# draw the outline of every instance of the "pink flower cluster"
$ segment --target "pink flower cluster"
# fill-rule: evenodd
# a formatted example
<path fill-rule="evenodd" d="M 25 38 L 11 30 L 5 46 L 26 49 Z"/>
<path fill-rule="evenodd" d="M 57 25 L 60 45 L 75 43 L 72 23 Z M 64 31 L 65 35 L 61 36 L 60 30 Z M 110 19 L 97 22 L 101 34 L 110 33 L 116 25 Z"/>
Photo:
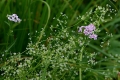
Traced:
<path fill-rule="evenodd" d="M 21 22 L 21 18 L 20 20 L 16 14 L 11 14 L 13 15 L 7 15 L 8 19 L 11 21 L 20 23 Z"/>
<path fill-rule="evenodd" d="M 78 31 L 78 32 L 82 32 L 86 35 L 89 36 L 90 40 L 91 39 L 97 40 L 97 36 L 98 35 L 94 34 L 95 29 L 96 29 L 94 25 L 92 24 L 87 25 L 89 26 L 81 26 Z"/>

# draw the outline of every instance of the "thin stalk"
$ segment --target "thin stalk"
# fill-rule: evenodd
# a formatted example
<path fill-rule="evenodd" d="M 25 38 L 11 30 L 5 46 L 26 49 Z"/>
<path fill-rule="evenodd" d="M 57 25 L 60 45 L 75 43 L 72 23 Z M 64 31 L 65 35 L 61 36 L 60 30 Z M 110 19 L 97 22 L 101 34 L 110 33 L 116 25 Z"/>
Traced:
<path fill-rule="evenodd" d="M 12 28 L 11 23 L 5 22 L 8 24 L 9 28 L 7 35 L 7 39 L 6 37 L 7 42 L 6 49 L 8 48 L 9 43 L 9 39 L 11 32 Z"/>
<path fill-rule="evenodd" d="M 38 45 L 40 41 L 41 40 L 45 30 L 48 23 L 48 21 L 50 17 L 50 7 L 48 3 L 42 0 L 39 0 L 42 2 L 47 6 L 48 10 L 48 17 L 45 25 L 41 32 L 37 42 L 36 45 Z"/>
<path fill-rule="evenodd" d="M 79 68 L 79 80 L 82 80 L 82 69 L 83 68 Z M 80 63 L 82 61 L 82 57 L 84 48 L 84 45 L 81 50 L 80 59 Z M 81 63 L 80 66 L 81 67 Z"/>

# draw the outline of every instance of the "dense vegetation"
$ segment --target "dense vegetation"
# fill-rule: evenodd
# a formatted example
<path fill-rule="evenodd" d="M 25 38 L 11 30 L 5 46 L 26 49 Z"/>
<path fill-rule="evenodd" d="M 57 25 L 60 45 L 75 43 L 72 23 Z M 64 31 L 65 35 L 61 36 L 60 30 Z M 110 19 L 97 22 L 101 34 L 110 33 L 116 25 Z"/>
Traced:
<path fill-rule="evenodd" d="M 0 80 L 120 80 L 120 29 L 119 31 L 120 25 L 120 0 L 0 0 L 0 58 Z"/>

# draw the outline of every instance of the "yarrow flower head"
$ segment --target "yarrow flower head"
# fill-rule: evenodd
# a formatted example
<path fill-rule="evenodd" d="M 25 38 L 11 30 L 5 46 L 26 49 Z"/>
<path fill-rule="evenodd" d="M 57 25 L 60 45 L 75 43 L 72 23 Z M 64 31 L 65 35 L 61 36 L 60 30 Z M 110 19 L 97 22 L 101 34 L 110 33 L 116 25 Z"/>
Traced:
<path fill-rule="evenodd" d="M 82 32 L 86 35 L 89 36 L 90 39 L 94 38 L 92 39 L 97 40 L 97 36 L 98 35 L 94 34 L 95 29 L 96 29 L 94 25 L 92 23 L 87 26 L 81 26 L 78 31 L 78 32 Z"/>
<path fill-rule="evenodd" d="M 18 18 L 17 14 L 13 14 L 11 15 L 7 15 L 7 18 L 11 21 L 20 23 L 22 20 L 19 18 Z"/>

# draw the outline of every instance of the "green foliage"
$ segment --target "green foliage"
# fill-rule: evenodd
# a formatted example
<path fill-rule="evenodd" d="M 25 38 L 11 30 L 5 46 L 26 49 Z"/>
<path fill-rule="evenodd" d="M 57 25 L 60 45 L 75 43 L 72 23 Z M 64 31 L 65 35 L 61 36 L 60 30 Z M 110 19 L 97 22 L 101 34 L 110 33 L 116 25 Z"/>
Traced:
<path fill-rule="evenodd" d="M 120 33 L 119 29 L 120 25 L 119 23 L 120 19 L 120 6 L 118 0 L 92 0 L 88 1 L 82 0 L 0 0 L 0 19 L 1 17 L 0 24 L 0 49 L 1 53 L 0 62 L 0 79 L 5 80 L 119 80 L 120 76 L 119 74 L 120 68 L 120 49 L 119 51 L 120 45 L 120 40 L 119 42 L 120 37 L 119 33 Z M 84 35 L 84 33 L 78 31 L 79 27 L 89 25 L 90 23 L 94 24 L 96 28 L 95 33 L 98 35 L 97 40 L 89 39 L 89 37 Z M 7 14 L 13 14 L 17 14 L 22 21 L 19 23 L 12 22 L 7 19 Z"/>

